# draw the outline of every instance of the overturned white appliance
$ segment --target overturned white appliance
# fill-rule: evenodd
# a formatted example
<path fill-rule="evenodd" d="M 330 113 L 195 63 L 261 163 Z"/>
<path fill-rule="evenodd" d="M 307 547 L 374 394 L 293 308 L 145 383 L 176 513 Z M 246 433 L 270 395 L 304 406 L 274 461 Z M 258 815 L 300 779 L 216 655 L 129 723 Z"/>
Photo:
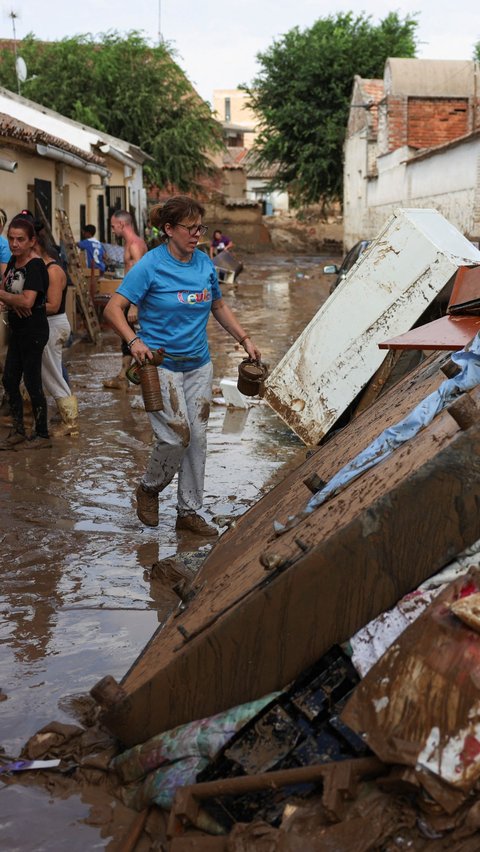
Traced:
<path fill-rule="evenodd" d="M 434 209 L 398 209 L 387 222 L 381 232 L 359 259 L 341 284 L 326 301 L 265 382 L 265 400 L 307 445 L 316 445 L 376 372 L 387 355 L 387 351 L 378 349 L 378 344 L 388 338 L 409 330 L 460 267 L 480 264 L 480 252 L 452 225 Z"/>

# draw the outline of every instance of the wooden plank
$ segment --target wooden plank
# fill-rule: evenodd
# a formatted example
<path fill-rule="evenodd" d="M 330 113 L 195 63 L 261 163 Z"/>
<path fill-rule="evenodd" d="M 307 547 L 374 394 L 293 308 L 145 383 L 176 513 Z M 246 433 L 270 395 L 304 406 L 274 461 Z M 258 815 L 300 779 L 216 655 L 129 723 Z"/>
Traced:
<path fill-rule="evenodd" d="M 480 299 L 480 267 L 465 267 L 461 266 L 456 275 L 448 305 L 449 310 L 470 301 Z"/>
<path fill-rule="evenodd" d="M 398 349 L 409 350 L 457 351 L 464 348 L 476 335 L 480 330 L 480 316 L 445 316 L 431 322 L 413 329 L 396 337 L 378 343 L 379 349 L 400 350 Z"/>
<path fill-rule="evenodd" d="M 378 397 L 381 393 L 386 383 L 389 379 L 396 364 L 399 358 L 399 353 L 390 351 L 382 364 L 369 382 L 361 395 L 353 413 L 353 417 L 356 417 L 369 407 Z"/>
<path fill-rule="evenodd" d="M 274 518 L 296 515 L 304 506 L 311 495 L 303 481 L 315 474 L 327 482 L 345 464 L 367 447 L 382 430 L 403 418 L 418 402 L 438 387 L 446 379 L 442 369 L 451 359 L 438 355 L 431 356 L 382 396 L 381 400 L 362 413 L 356 421 L 334 435 L 322 446 L 309 453 L 302 464 L 285 476 L 283 480 L 236 521 L 235 528 L 224 533 L 204 563 L 201 574 L 203 580 L 222 575 L 229 581 L 231 573 L 238 571 L 245 577 L 245 566 L 253 562 L 258 564 L 260 555 L 272 535 Z M 249 584 L 246 577 L 245 587 Z"/>
<path fill-rule="evenodd" d="M 302 509 L 310 495 L 302 480 L 316 469 L 327 479 L 356 453 L 348 452 L 349 444 L 368 443 L 381 429 L 386 407 L 392 424 L 402 417 L 402 405 L 410 411 L 421 388 L 422 395 L 443 379 L 439 357 L 417 369 L 417 386 L 411 377 L 396 385 L 385 397 L 318 452 L 255 506 L 220 540 L 203 567 L 198 580 L 204 586 L 185 612 L 169 619 L 163 629 L 158 631 L 121 683 L 128 696 L 104 716 L 105 724 L 129 746 L 158 732 L 282 688 L 335 643 L 344 640 L 480 537 L 480 519 L 475 502 L 480 482 L 480 426 L 463 431 L 445 410 L 429 427 L 376 468 L 368 472 L 278 540 L 272 535 L 271 521 L 275 516 L 282 520 Z M 259 563 L 262 552 L 280 555 L 279 565 L 290 567 L 270 574 Z"/>
<path fill-rule="evenodd" d="M 64 244 L 67 256 L 69 272 L 75 288 L 77 300 L 84 318 L 88 334 L 92 342 L 96 343 L 100 336 L 101 330 L 90 287 L 90 279 L 86 278 L 77 246 L 72 233 L 68 217 L 64 210 L 56 209 L 55 213 L 60 233 L 61 239 Z"/>

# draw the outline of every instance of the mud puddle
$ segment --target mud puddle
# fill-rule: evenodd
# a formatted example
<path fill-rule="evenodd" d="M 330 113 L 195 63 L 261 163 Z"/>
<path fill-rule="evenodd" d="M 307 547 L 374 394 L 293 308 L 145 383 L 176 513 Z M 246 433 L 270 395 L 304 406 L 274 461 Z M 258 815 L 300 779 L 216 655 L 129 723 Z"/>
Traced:
<path fill-rule="evenodd" d="M 117 372 L 120 360 L 117 338 L 106 329 L 98 346 L 77 341 L 65 354 L 73 389 L 79 399 L 80 433 L 77 439 L 55 438 L 53 449 L 28 453 L 0 453 L 0 539 L 2 554 L 0 689 L 8 697 L 0 703 L 0 744 L 5 754 L 15 757 L 30 736 L 52 720 L 75 723 L 72 698 L 85 693 L 107 673 L 120 680 L 172 607 L 172 598 L 150 580 L 148 570 L 156 560 L 181 552 L 199 550 L 206 555 L 212 545 L 174 532 L 176 481 L 161 496 L 159 529 L 144 528 L 136 518 L 132 495 L 150 452 L 151 431 L 138 391 L 105 391 L 101 381 Z M 289 467 L 304 459 L 305 447 L 262 401 L 255 401 L 246 412 L 213 404 L 210 419 L 204 510 L 207 518 L 213 516 L 229 519 L 244 512 Z M 274 367 L 326 298 L 330 281 L 320 271 L 330 257 L 262 256 L 247 260 L 237 285 L 224 287 L 224 295 L 262 351 L 262 359 Z M 53 841 L 49 795 L 44 791 L 17 784 L 0 790 L 0 816 L 5 849 L 63 849 L 106 848 L 109 842 L 99 827 L 84 824 L 90 805 L 75 796 L 55 807 L 58 844 Z M 222 378 L 235 378 L 243 353 L 213 320 L 209 332 L 216 388 Z M 27 815 L 36 825 L 34 845 L 27 838 L 22 825 Z"/>

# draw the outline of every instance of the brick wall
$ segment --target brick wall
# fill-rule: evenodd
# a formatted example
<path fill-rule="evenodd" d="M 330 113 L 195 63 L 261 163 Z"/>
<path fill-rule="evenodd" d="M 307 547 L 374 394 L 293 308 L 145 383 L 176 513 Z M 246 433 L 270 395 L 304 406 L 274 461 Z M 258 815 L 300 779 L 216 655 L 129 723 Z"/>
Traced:
<path fill-rule="evenodd" d="M 388 150 L 392 151 L 404 146 L 407 144 L 407 130 L 408 108 L 408 98 L 389 95 L 386 99 L 388 138 Z"/>
<path fill-rule="evenodd" d="M 427 148 L 437 146 L 463 136 L 469 132 L 469 105 L 467 99 L 447 99 L 441 98 L 428 100 L 421 98 L 408 98 L 408 145 L 415 148 Z"/>
<path fill-rule="evenodd" d="M 395 96 L 389 95 L 386 100 L 388 128 L 388 150 L 392 151 L 407 145 L 413 148 L 428 148 L 440 145 L 458 138 L 468 133 L 472 128 L 471 106 L 467 98 L 434 98 L 430 99 L 422 98 Z"/>

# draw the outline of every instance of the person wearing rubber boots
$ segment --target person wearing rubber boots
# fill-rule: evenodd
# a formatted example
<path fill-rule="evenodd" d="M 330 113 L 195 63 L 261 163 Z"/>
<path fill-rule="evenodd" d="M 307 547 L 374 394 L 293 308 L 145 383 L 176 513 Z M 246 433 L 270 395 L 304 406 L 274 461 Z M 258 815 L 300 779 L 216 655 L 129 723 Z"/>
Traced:
<path fill-rule="evenodd" d="M 162 233 L 163 243 L 145 255 L 128 274 L 107 305 L 104 316 L 127 345 L 139 365 L 152 360 L 154 350 L 164 350 L 163 363 L 157 367 L 164 409 L 149 414 L 156 441 L 145 472 L 136 490 L 137 514 L 143 524 L 158 526 L 159 516 L 158 496 L 178 473 L 176 530 L 187 530 L 203 537 L 217 535 L 217 529 L 198 514 L 202 506 L 207 443 L 206 435 L 212 390 L 213 370 L 209 352 L 206 328 L 210 313 L 229 334 L 243 347 L 250 358 L 260 360 L 260 352 L 222 297 L 213 262 L 196 246 L 207 229 L 202 223 L 204 208 L 198 201 L 179 194 L 152 209 L 151 222 Z M 133 338 L 124 313 L 129 304 L 137 304 L 140 330 Z"/>

